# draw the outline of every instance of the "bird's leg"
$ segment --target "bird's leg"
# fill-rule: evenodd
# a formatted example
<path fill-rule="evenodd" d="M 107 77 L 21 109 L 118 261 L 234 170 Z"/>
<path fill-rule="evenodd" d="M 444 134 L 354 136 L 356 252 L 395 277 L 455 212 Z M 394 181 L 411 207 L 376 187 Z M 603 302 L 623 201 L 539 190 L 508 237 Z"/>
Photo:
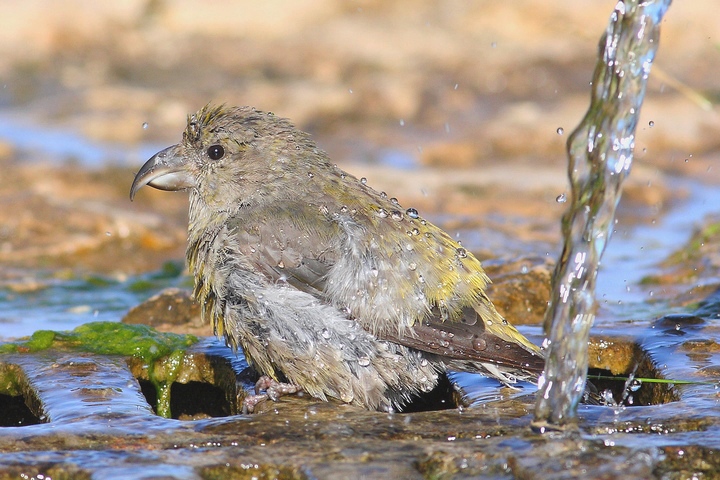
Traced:
<path fill-rule="evenodd" d="M 288 383 L 282 383 L 277 381 L 266 375 L 262 375 L 255 384 L 255 394 L 246 397 L 243 403 L 243 413 L 253 413 L 255 406 L 259 403 L 268 399 L 273 401 L 277 401 L 283 396 L 297 393 L 303 390 L 301 386 Z M 262 390 L 266 392 L 261 394 Z"/>

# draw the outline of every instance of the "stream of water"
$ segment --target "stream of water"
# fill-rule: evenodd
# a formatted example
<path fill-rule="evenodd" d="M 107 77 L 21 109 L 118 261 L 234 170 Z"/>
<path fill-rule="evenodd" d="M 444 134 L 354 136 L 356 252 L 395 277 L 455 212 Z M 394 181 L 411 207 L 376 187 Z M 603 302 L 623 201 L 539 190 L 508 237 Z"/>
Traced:
<path fill-rule="evenodd" d="M 656 2 L 619 1 L 611 17 L 609 25 L 600 42 L 600 54 L 594 75 L 591 104 L 586 116 L 568 140 L 569 172 L 571 191 L 569 208 L 563 218 L 564 249 L 555 271 L 550 304 L 545 323 L 548 350 L 545 371 L 539 380 L 535 414 L 535 425 L 542 432 L 548 426 L 562 426 L 575 423 L 578 403 L 584 393 L 587 373 L 589 332 L 595 317 L 595 286 L 599 261 L 611 236 L 616 207 L 620 199 L 622 182 L 629 173 L 632 162 L 636 127 L 659 37 L 659 25 L 671 2 L 667 0 Z"/>

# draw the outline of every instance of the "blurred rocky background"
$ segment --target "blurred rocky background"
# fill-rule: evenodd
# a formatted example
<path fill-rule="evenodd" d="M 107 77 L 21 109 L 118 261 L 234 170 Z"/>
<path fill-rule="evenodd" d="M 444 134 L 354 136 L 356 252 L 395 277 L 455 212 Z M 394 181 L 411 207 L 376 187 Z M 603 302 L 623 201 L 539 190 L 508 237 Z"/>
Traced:
<path fill-rule="evenodd" d="M 28 269 L 97 272 L 118 277 L 156 270 L 168 260 L 182 260 L 185 241 L 186 195 L 145 191 L 131 204 L 127 197 L 134 171 L 155 151 L 179 140 L 187 115 L 209 102 L 252 105 L 289 118 L 312 135 L 338 164 L 445 227 L 486 260 L 535 256 L 554 258 L 560 250 L 559 219 L 566 205 L 556 200 L 567 192 L 565 142 L 587 107 L 598 42 L 615 2 L 590 0 L 561 3 L 534 0 L 360 1 L 199 1 L 127 0 L 123 2 L 0 0 L 0 259 L 3 281 L 19 290 L 34 288 Z M 619 217 L 647 224 L 688 193 L 673 186 L 672 178 L 685 175 L 716 184 L 720 176 L 720 121 L 716 104 L 720 90 L 720 19 L 712 0 L 675 3 L 666 18 L 638 133 L 635 162 Z"/>

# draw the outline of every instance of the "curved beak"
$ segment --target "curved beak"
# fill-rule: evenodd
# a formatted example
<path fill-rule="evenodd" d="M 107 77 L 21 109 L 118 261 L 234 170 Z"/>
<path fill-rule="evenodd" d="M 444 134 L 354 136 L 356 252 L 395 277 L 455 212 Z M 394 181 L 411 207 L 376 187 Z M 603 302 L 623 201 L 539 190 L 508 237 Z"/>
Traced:
<path fill-rule="evenodd" d="M 130 199 L 133 200 L 137 191 L 145 185 L 149 185 L 160 190 L 174 191 L 186 189 L 195 186 L 195 179 L 188 167 L 188 160 L 182 154 L 180 145 L 174 145 L 159 152 L 149 159 L 140 169 L 136 175 L 132 184 L 130 192 Z"/>

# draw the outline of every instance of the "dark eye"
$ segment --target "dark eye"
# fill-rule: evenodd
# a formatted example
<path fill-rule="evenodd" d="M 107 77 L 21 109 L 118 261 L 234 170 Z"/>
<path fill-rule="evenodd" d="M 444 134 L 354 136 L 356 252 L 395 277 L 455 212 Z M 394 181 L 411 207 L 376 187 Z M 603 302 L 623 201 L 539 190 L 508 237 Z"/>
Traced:
<path fill-rule="evenodd" d="M 225 153 L 224 148 L 220 145 L 213 145 L 208 148 L 207 152 L 208 156 L 211 160 L 217 160 L 221 159 L 224 155 Z"/>

